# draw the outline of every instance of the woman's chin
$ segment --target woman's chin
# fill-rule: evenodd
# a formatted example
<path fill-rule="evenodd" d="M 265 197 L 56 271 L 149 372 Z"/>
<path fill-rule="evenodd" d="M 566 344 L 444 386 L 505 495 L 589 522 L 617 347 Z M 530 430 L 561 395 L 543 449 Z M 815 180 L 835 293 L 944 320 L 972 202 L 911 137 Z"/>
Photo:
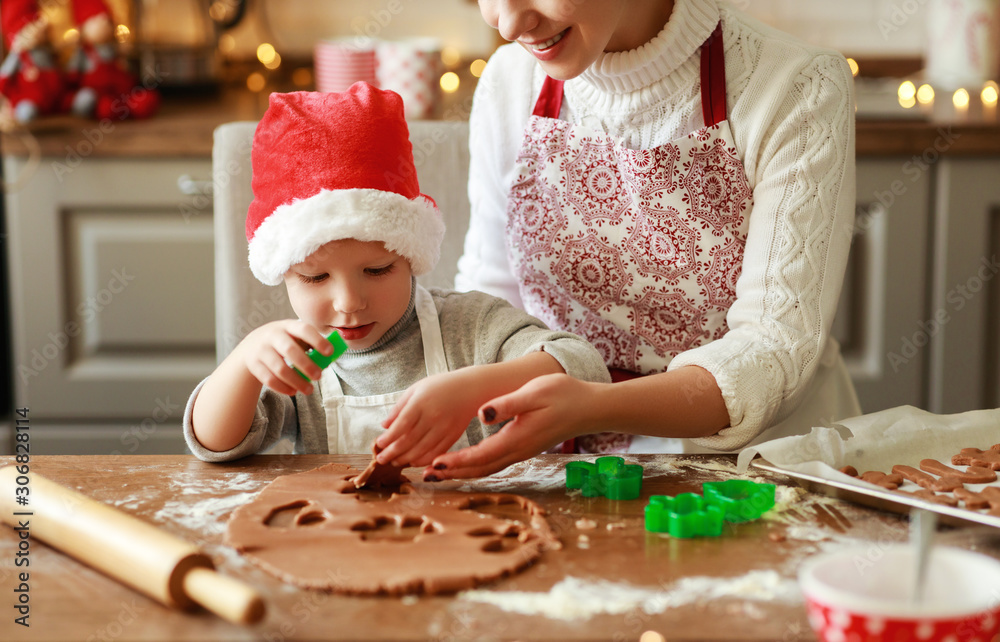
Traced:
<path fill-rule="evenodd" d="M 549 61 L 539 61 L 540 65 L 547 75 L 556 80 L 567 81 L 577 77 L 585 71 L 589 66 L 576 63 Z"/>

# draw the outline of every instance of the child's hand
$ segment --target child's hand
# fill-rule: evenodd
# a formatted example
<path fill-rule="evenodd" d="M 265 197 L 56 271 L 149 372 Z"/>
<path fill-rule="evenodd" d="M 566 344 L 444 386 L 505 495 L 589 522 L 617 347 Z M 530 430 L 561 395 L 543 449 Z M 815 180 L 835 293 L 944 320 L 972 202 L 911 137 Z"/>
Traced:
<path fill-rule="evenodd" d="M 292 395 L 298 393 L 311 394 L 314 386 L 298 374 L 287 363 L 292 364 L 313 381 L 321 377 L 321 369 L 306 356 L 306 350 L 312 346 L 325 355 L 332 355 L 333 347 L 317 329 L 304 321 L 296 320 L 280 320 L 263 325 L 247 335 L 237 348 L 249 373 L 267 387 L 281 394 Z"/>
<path fill-rule="evenodd" d="M 398 465 L 426 466 L 436 456 L 447 451 L 462 435 L 471 419 L 476 416 L 481 400 L 481 395 L 477 394 L 478 380 L 483 372 L 472 367 L 455 371 L 439 374 L 422 379 L 409 387 L 382 424 L 387 431 L 375 441 L 382 449 L 377 458 L 380 463 L 391 463 Z"/>
<path fill-rule="evenodd" d="M 600 429 L 600 425 L 594 423 L 591 404 L 602 404 L 596 391 L 602 384 L 587 383 L 564 374 L 551 374 L 533 379 L 515 391 L 484 403 L 479 412 L 483 424 L 492 424 L 510 420 L 499 432 L 470 447 L 438 456 L 424 472 L 424 481 L 439 481 L 444 479 L 481 477 L 500 471 L 509 465 L 535 456 L 570 438 Z"/>

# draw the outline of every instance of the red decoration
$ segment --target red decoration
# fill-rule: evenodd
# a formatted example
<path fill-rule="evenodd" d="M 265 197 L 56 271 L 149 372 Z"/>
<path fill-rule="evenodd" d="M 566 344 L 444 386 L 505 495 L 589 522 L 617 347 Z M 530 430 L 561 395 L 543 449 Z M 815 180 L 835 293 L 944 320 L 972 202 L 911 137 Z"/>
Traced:
<path fill-rule="evenodd" d="M 137 77 L 126 69 L 118 54 L 111 14 L 103 0 L 74 0 L 73 15 L 80 33 L 80 43 L 65 71 L 58 69 L 48 39 L 47 22 L 40 12 L 37 0 L 3 0 L 0 7 L 4 40 L 8 53 L 0 69 L 0 92 L 10 101 L 16 121 L 27 122 L 43 115 L 69 111 L 81 116 L 108 119 L 143 118 L 152 115 L 159 105 L 159 94 L 154 90 L 143 86 Z"/>
<path fill-rule="evenodd" d="M 80 45 L 70 61 L 67 76 L 72 88 L 72 96 L 69 107 L 78 115 L 86 117 L 91 116 L 101 119 L 122 120 L 128 118 L 143 118 L 151 116 L 158 108 L 160 100 L 158 92 L 140 85 L 138 78 L 126 69 L 119 57 L 114 37 L 114 27 L 110 12 L 102 0 L 74 0 L 73 11 L 80 33 Z"/>
<path fill-rule="evenodd" d="M 10 101 L 16 119 L 22 122 L 30 121 L 39 116 L 56 112 L 61 107 L 65 89 L 62 76 L 55 64 L 55 60 L 47 39 L 47 22 L 40 14 L 36 0 L 4 0 L 0 5 L 0 20 L 8 53 L 0 68 L 0 93 Z"/>

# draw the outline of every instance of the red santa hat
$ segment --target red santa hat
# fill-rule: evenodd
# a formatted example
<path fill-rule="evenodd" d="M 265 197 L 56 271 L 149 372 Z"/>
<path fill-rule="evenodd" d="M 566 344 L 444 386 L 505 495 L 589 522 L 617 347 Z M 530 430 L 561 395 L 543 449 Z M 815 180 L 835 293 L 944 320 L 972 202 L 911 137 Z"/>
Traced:
<path fill-rule="evenodd" d="M 383 242 L 387 249 L 407 258 L 415 276 L 429 272 L 437 262 L 444 233 L 443 217 L 432 199 L 420 193 L 402 100 L 395 92 L 381 90 L 360 81 L 341 93 L 300 92 L 271 94 L 268 109 L 256 129 L 252 148 L 253 198 L 246 221 L 250 266 L 257 279 L 270 286 L 281 283 L 286 272 L 326 243 L 345 238 Z"/>
<path fill-rule="evenodd" d="M 103 0 L 73 0 L 72 5 L 74 18 L 76 25 L 81 26 L 88 20 L 96 16 L 104 14 L 110 18 L 111 14 L 110 10 Z"/>
<path fill-rule="evenodd" d="M 17 34 L 27 25 L 39 19 L 39 12 L 37 0 L 3 0 L 0 4 L 0 21 L 5 44 L 8 50 Z"/>

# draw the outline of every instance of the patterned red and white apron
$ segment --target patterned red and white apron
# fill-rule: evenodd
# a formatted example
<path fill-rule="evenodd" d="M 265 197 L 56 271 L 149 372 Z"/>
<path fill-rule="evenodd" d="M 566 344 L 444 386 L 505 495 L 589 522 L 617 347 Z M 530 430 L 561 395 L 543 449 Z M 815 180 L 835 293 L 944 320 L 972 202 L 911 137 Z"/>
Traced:
<path fill-rule="evenodd" d="M 701 96 L 705 127 L 655 149 L 633 150 L 607 134 L 559 120 L 564 84 L 547 76 L 526 130 L 515 168 L 515 180 L 508 199 L 507 248 L 525 309 L 554 328 L 580 334 L 599 349 L 615 380 L 665 371 L 675 355 L 719 338 L 727 332 L 726 314 L 736 297 L 735 286 L 740 275 L 752 203 L 752 193 L 727 120 L 721 24 L 701 49 Z M 577 438 L 575 448 L 578 452 L 621 452 L 629 449 L 631 435 L 604 433 Z"/>

